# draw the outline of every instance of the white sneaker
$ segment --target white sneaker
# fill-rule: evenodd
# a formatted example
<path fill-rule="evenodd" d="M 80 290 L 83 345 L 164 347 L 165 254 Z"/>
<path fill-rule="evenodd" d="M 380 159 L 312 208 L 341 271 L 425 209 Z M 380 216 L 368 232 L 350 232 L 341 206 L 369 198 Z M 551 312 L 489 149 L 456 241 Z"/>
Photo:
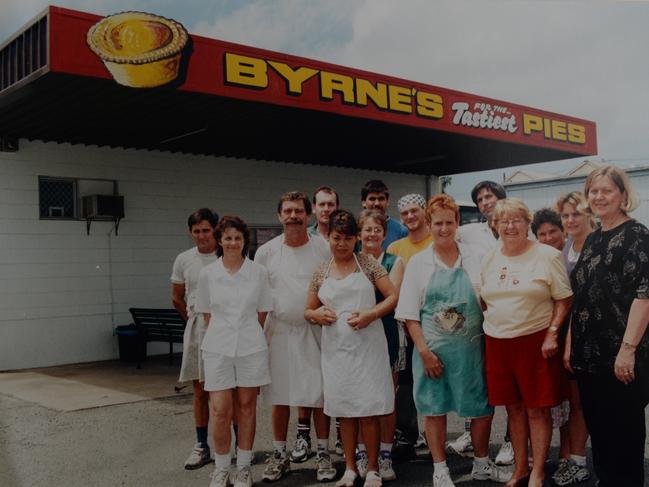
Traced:
<path fill-rule="evenodd" d="M 495 459 L 495 463 L 498 465 L 512 465 L 514 462 L 514 453 L 512 443 L 509 441 L 505 441 L 502 445 Z"/>
<path fill-rule="evenodd" d="M 262 474 L 262 480 L 266 482 L 273 482 L 282 478 L 290 469 L 290 461 L 287 455 L 283 455 L 278 451 L 274 451 L 272 455 L 268 458 L 266 466 Z"/>
<path fill-rule="evenodd" d="M 250 466 L 246 466 L 236 472 L 235 482 L 234 483 L 234 487 L 252 487 L 252 475 Z"/>
<path fill-rule="evenodd" d="M 490 480 L 494 482 L 505 483 L 512 479 L 513 472 L 496 465 L 490 461 L 486 464 L 477 464 L 474 460 L 471 475 L 474 480 Z"/>
<path fill-rule="evenodd" d="M 335 453 L 339 455 L 343 455 L 344 453 L 342 442 L 340 439 L 336 439 L 335 444 Z"/>
<path fill-rule="evenodd" d="M 366 451 L 358 451 L 356 454 L 356 465 L 359 477 L 362 479 L 365 479 L 368 469 L 368 457 Z"/>
<path fill-rule="evenodd" d="M 426 438 L 424 434 L 420 433 L 414 445 L 415 450 L 416 449 L 421 449 L 426 448 L 428 447 Z"/>
<path fill-rule="evenodd" d="M 318 482 L 322 482 L 333 481 L 336 477 L 337 471 L 332 465 L 331 457 L 328 452 L 323 450 L 319 450 L 316 454 L 315 460 L 316 466 L 316 477 Z"/>
<path fill-rule="evenodd" d="M 471 436 L 470 432 L 465 432 L 460 436 L 447 444 L 447 449 L 451 452 L 457 454 L 461 456 L 466 456 L 466 453 L 473 452 L 473 448 Z"/>
<path fill-rule="evenodd" d="M 450 477 L 450 473 L 447 468 L 440 472 L 435 472 L 433 475 L 433 487 L 455 487 L 455 485 Z"/>
<path fill-rule="evenodd" d="M 231 483 L 230 476 L 230 472 L 229 467 L 225 469 L 216 469 L 212 474 L 212 480 L 208 487 L 228 487 Z"/>
<path fill-rule="evenodd" d="M 393 468 L 392 463 L 392 459 L 390 451 L 380 451 L 378 459 L 379 469 L 379 473 L 383 481 L 390 481 L 396 479 L 396 474 Z"/>
<path fill-rule="evenodd" d="M 296 440 L 294 448 L 291 452 L 290 457 L 291 462 L 296 463 L 301 463 L 307 461 L 311 455 L 311 446 L 309 437 L 298 436 Z"/>
<path fill-rule="evenodd" d="M 185 462 L 184 468 L 188 470 L 192 470 L 200 468 L 205 465 L 213 461 L 211 457 L 210 448 L 208 447 L 202 447 L 200 443 L 197 443 L 194 447 L 190 455 Z"/>

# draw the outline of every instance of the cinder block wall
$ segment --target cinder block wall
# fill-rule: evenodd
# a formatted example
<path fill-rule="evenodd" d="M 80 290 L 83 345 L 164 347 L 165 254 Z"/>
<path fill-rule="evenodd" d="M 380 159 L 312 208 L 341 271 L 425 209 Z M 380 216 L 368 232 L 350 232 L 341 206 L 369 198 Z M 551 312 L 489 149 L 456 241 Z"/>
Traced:
<path fill-rule="evenodd" d="M 397 218 L 396 201 L 400 195 L 411 192 L 426 193 L 426 179 L 421 176 L 295 164 L 71 145 L 20 140 L 20 151 L 0 155 L 0 371 L 117 358 L 117 342 L 113 332 L 115 325 L 130 323 L 129 306 L 171 307 L 169 276 L 173 260 L 178 253 L 192 245 L 186 231 L 186 218 L 190 212 L 201 206 L 213 207 L 222 215 L 235 213 L 251 224 L 276 223 L 276 200 L 283 191 L 297 189 L 310 193 L 319 185 L 330 185 L 339 191 L 342 206 L 355 212 L 360 209 L 360 188 L 369 179 L 383 179 L 390 188 L 392 197 L 390 213 Z M 118 182 L 120 194 L 124 195 L 126 217 L 121 221 L 117 237 L 110 222 L 93 222 L 90 236 L 86 235 L 86 222 L 39 220 L 38 176 L 112 179 Z M 164 344 L 149 344 L 149 353 L 164 352 Z"/>

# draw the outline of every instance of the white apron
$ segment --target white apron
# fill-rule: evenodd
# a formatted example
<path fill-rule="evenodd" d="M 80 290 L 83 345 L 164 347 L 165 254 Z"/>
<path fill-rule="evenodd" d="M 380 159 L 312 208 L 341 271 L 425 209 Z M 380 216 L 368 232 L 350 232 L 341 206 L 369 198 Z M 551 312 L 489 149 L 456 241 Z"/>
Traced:
<path fill-rule="evenodd" d="M 324 385 L 324 412 L 331 417 L 360 417 L 390 414 L 394 407 L 394 392 L 387 343 L 381 320 L 375 320 L 368 326 L 357 331 L 347 324 L 351 311 L 372 308 L 376 303 L 374 286 L 356 262 L 360 270 L 340 280 L 327 276 L 319 289 L 318 296 L 321 302 L 335 311 L 337 315 L 337 321 L 330 326 L 324 326 L 322 332 L 322 365 Z"/>
<path fill-rule="evenodd" d="M 282 243 L 280 251 L 275 253 L 267 265 L 273 297 L 273 310 L 269 315 L 264 327 L 269 349 L 269 358 L 271 383 L 262 389 L 264 401 L 268 404 L 323 408 L 323 397 L 320 343 L 321 331 L 319 326 L 311 324 L 304 319 L 307 292 L 314 272 L 321 260 L 311 246 L 299 257 L 305 261 L 287 262 L 287 252 Z"/>
<path fill-rule="evenodd" d="M 183 339 L 183 352 L 179 380 L 181 382 L 197 380 L 204 383 L 204 370 L 200 347 L 206 330 L 203 315 L 194 313 L 193 309 L 188 309 L 188 317 Z"/>

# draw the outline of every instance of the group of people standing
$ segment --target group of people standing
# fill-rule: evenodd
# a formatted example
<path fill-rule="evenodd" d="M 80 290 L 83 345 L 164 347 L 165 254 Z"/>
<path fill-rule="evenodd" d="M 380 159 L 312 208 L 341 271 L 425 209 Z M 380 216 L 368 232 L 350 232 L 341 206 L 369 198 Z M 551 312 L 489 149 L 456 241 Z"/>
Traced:
<path fill-rule="evenodd" d="M 474 450 L 472 479 L 541 487 L 553 426 L 563 416 L 561 459 L 553 480 L 563 486 L 588 479 L 585 457 L 586 441 L 590 430 L 594 464 L 601 486 L 643 486 L 644 410 L 649 400 L 649 230 L 628 216 L 638 201 L 625 173 L 610 165 L 591 173 L 582 194 L 574 192 L 558 200 L 557 213 L 532 214 L 522 201 L 506 197 L 503 187 L 487 180 L 475 186 L 471 197 L 488 221 L 460 227 L 460 210 L 451 197 L 441 194 L 427 201 L 419 194 L 404 195 L 397 203 L 403 224 L 388 217 L 389 189 L 380 181 L 370 181 L 361 190 L 362 211 L 358 217 L 341 208 L 334 188 L 318 187 L 311 200 L 301 191 L 282 194 L 276 211 L 284 233 L 259 247 L 252 262 L 248 257 L 250 239 L 246 223 L 236 216 L 217 217 L 211 210 L 201 209 L 189 216 L 189 231 L 197 246 L 178 255 L 171 276 L 174 307 L 187 319 L 180 381 L 193 381 L 197 443 L 184 467 L 192 470 L 212 461 L 207 426 L 211 421 L 215 467 L 211 487 L 250 487 L 258 390 L 272 409 L 273 450 L 263 471 L 263 481 L 277 481 L 289 471 L 291 462 L 303 462 L 312 455 L 311 420 L 316 432 L 315 464 L 317 481 L 332 481 L 338 477 L 329 453 L 330 418 L 336 418 L 346 468 L 336 487 L 352 487 L 360 476 L 369 487 L 397 478 L 392 465 L 394 434 L 423 415 L 427 442 L 434 462 L 433 487 L 454 486 L 446 461 L 447 451 Z M 514 463 L 513 471 L 490 461 L 488 453 L 493 407 L 506 406 Z M 446 414 L 452 411 L 470 420 L 461 446 L 446 443 Z M 291 406 L 299 408 L 295 449 L 286 450 Z M 231 471 L 231 431 L 235 431 L 237 470 Z M 402 400 L 395 396 L 397 390 L 413 391 Z M 410 372 L 413 381 L 410 389 L 401 385 Z M 313 209 L 317 218 L 313 227 L 307 224 Z M 620 452 L 620 438 L 629 446 Z M 551 230 L 558 225 L 560 238 Z M 414 399 L 415 412 L 407 408 Z"/>

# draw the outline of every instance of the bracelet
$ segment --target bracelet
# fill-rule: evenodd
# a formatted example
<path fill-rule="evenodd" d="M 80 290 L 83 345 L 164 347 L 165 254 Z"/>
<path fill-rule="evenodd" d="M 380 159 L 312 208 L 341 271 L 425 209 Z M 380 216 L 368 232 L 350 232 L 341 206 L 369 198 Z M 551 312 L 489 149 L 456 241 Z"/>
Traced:
<path fill-rule="evenodd" d="M 548 329 L 550 329 L 548 330 L 554 333 L 557 333 L 559 331 L 559 327 L 555 325 L 550 325 Z"/>
<path fill-rule="evenodd" d="M 629 342 L 623 340 L 622 343 L 622 347 L 625 348 L 633 350 L 636 350 L 637 346 L 638 345 L 634 345 Z"/>

